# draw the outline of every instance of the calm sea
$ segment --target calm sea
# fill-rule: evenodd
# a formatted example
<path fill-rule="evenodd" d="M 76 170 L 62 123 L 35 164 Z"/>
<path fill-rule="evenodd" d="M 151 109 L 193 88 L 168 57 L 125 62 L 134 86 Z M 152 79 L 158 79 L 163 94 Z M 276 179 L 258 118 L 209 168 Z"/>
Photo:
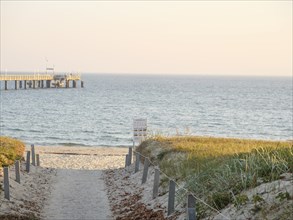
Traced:
<path fill-rule="evenodd" d="M 100 75 L 83 74 L 82 77 L 85 83 L 85 88 L 80 88 L 80 82 L 77 89 L 43 89 L 13 90 L 14 83 L 10 82 L 8 91 L 3 90 L 3 81 L 1 85 L 1 135 L 10 136 L 23 140 L 27 144 L 32 144 L 52 146 L 66 145 L 97 146 L 119 146 L 132 145 L 132 124 L 134 118 L 147 118 L 149 131 L 154 134 L 172 135 L 179 134 L 185 134 L 224 137 L 237 137 L 259 139 L 285 140 L 292 139 L 292 78 L 236 77 L 171 76 Z"/>

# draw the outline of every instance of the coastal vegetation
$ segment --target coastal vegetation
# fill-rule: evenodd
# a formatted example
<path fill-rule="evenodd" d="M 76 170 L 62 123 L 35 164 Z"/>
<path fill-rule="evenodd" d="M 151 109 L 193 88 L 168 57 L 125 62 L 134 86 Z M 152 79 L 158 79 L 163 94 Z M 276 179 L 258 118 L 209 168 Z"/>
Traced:
<path fill-rule="evenodd" d="M 4 166 L 8 166 L 14 163 L 15 160 L 20 159 L 22 158 L 25 150 L 25 145 L 22 141 L 8 137 L 0 136 L 0 169 Z"/>
<path fill-rule="evenodd" d="M 21 159 L 25 150 L 25 146 L 23 142 L 19 141 L 19 140 L 8 137 L 0 136 L 0 177 L 2 174 L 2 167 L 12 165 L 16 159 Z M 1 195 L 2 188 L 0 188 L 0 193 Z"/>
<path fill-rule="evenodd" d="M 289 174 L 292 179 L 293 165 L 293 148 L 292 141 L 272 141 L 224 138 L 200 137 L 189 136 L 169 137 L 157 136 L 144 141 L 136 150 L 149 158 L 154 165 L 158 165 L 161 171 L 198 197 L 202 199 L 210 206 L 218 210 L 225 208 L 229 204 L 235 204 L 235 206 L 245 205 L 248 201 L 248 196 L 242 193 L 263 184 L 272 182 L 282 178 L 282 174 Z M 206 217 L 209 211 L 207 207 L 199 203 L 197 210 L 200 217 Z M 257 208 L 263 202 L 261 195 L 256 194 L 251 199 Z M 292 196 L 285 192 L 279 195 L 275 200 L 293 200 Z M 169 179 L 162 174 L 161 181 L 161 186 L 167 189 Z"/>

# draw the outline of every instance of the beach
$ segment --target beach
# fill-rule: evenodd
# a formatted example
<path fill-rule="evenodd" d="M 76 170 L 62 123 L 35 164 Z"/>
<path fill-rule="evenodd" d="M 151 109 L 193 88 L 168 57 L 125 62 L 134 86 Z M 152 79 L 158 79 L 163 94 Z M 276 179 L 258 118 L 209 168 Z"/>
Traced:
<path fill-rule="evenodd" d="M 182 220 L 186 218 L 186 204 L 177 197 L 175 203 L 175 212 L 168 216 L 168 191 L 166 187 L 160 186 L 157 197 L 153 199 L 153 191 L 155 167 L 151 165 L 148 170 L 148 176 L 146 182 L 142 185 L 143 164 L 139 163 L 140 167 L 139 171 L 135 173 L 135 164 L 125 167 L 125 156 L 128 152 L 128 148 L 116 147 L 89 147 L 43 147 L 35 146 L 36 153 L 40 155 L 40 166 L 31 166 L 29 174 L 25 170 L 25 161 L 21 161 L 21 184 L 15 181 L 14 166 L 10 166 L 10 201 L 6 200 L 2 194 L 0 200 L 0 219 L 42 219 L 46 220 L 73 219 L 90 219 L 105 220 L 116 219 L 120 220 L 137 219 L 155 219 Z M 292 173 L 285 173 L 276 181 L 269 183 L 264 183 L 245 192 L 251 201 L 239 208 L 232 204 L 221 210 L 222 214 L 214 212 L 206 218 L 223 219 L 246 219 L 259 215 L 251 212 L 255 205 L 252 201 L 254 195 L 259 193 L 266 198 L 266 203 L 269 208 L 275 204 L 277 195 L 287 192 L 292 196 Z M 274 219 L 283 208 L 290 209 L 293 204 L 291 199 L 286 202 L 282 200 L 278 203 L 281 207 L 269 215 Z M 1 186 L 4 178 L 0 176 Z M 31 150 L 28 146 L 26 150 Z"/>
<path fill-rule="evenodd" d="M 21 182 L 20 184 L 15 181 L 14 174 L 15 169 L 13 165 L 10 168 L 10 202 L 1 196 L 0 216 L 7 219 L 16 218 L 20 216 L 25 219 L 29 219 L 33 217 L 44 219 L 112 219 L 112 215 L 110 209 L 105 186 L 102 176 L 103 170 L 119 168 L 124 166 L 124 157 L 129 148 L 113 148 L 93 147 L 89 148 L 81 147 L 41 147 L 35 146 L 36 154 L 40 154 L 40 167 L 32 166 L 28 174 L 25 170 L 25 161 L 21 162 Z M 0 177 L 1 183 L 3 182 L 3 177 Z"/>
<path fill-rule="evenodd" d="M 21 217 L 25 219 L 35 218 L 40 219 L 96 219 L 100 220 L 117 219 L 136 219 L 134 218 L 147 219 L 151 218 L 160 219 L 177 219 L 176 215 L 169 218 L 166 217 L 167 194 L 151 202 L 152 179 L 149 179 L 143 186 L 141 185 L 142 165 L 140 171 L 134 175 L 134 163 L 125 169 L 125 156 L 128 152 L 128 148 L 110 147 L 106 148 L 102 147 L 43 147 L 35 146 L 36 154 L 40 154 L 40 167 L 30 165 L 31 169 L 28 174 L 25 170 L 25 160 L 21 164 L 21 185 L 14 181 L 14 167 L 10 166 L 10 183 L 11 187 L 10 192 L 11 197 L 10 202 L 2 197 L 0 200 L 1 204 L 0 213 L 1 218 L 10 219 Z M 155 169 L 150 167 L 149 175 L 153 175 Z M 31 150 L 28 146 L 26 150 Z"/>

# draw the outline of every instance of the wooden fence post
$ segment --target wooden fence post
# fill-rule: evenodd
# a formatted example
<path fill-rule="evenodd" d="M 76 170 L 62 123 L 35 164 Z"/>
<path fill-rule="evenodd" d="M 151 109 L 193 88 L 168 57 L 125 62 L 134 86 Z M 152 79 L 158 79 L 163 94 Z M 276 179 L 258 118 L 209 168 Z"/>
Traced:
<path fill-rule="evenodd" d="M 148 158 L 145 158 L 144 165 L 143 173 L 142 180 L 142 184 L 144 184 L 146 182 L 148 173 L 148 170 L 150 162 Z"/>
<path fill-rule="evenodd" d="M 5 167 L 3 168 L 4 172 L 4 190 L 5 198 L 8 200 L 10 200 L 9 185 L 9 168 L 7 167 Z"/>
<path fill-rule="evenodd" d="M 128 165 L 128 154 L 126 154 L 125 157 L 125 169 Z"/>
<path fill-rule="evenodd" d="M 139 171 L 140 160 L 140 156 L 139 153 L 136 152 L 136 156 L 135 167 L 135 173 Z"/>
<path fill-rule="evenodd" d="M 36 165 L 35 160 L 35 148 L 33 143 L 31 146 L 31 151 L 32 161 L 32 165 L 35 166 Z"/>
<path fill-rule="evenodd" d="M 196 202 L 195 198 L 192 194 L 188 194 L 187 199 L 187 220 L 196 220 L 196 207 L 195 209 Z"/>
<path fill-rule="evenodd" d="M 159 185 L 160 177 L 160 173 L 159 168 L 155 168 L 154 182 L 153 189 L 153 199 L 157 197 L 158 193 Z"/>
<path fill-rule="evenodd" d="M 15 163 L 15 170 L 16 182 L 20 183 L 20 164 L 19 160 L 16 160 Z"/>
<path fill-rule="evenodd" d="M 129 149 L 128 156 L 129 154 L 128 159 L 128 166 L 130 166 L 132 162 L 132 147 L 129 147 Z"/>
<path fill-rule="evenodd" d="M 30 170 L 30 151 L 27 152 L 26 163 L 26 170 L 29 174 Z"/>
<path fill-rule="evenodd" d="M 36 162 L 37 166 L 40 166 L 40 159 L 39 154 L 36 154 Z"/>
<path fill-rule="evenodd" d="M 168 216 L 172 214 L 174 212 L 175 208 L 174 209 L 175 199 L 175 182 L 172 180 L 170 180 L 169 183 L 169 188 L 168 203 Z"/>

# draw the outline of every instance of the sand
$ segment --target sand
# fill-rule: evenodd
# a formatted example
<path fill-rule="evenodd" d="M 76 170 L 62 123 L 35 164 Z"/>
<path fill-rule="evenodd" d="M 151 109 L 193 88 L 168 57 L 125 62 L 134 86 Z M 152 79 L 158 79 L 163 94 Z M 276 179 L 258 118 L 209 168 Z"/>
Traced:
<path fill-rule="evenodd" d="M 113 169 L 125 166 L 124 165 L 125 159 L 125 155 L 128 151 L 128 148 L 110 147 L 36 147 L 36 152 L 40 154 L 40 158 L 41 166 L 43 167 L 59 169 L 69 169 L 92 170 L 98 170 Z"/>
<path fill-rule="evenodd" d="M 53 219 L 113 219 L 108 200 L 103 179 L 101 177 L 101 171 L 89 170 L 58 169 L 56 181 L 53 187 L 53 190 L 47 202 L 47 205 L 44 207 L 42 215 L 44 219 L 52 220 Z"/>
<path fill-rule="evenodd" d="M 111 212 L 104 182 L 102 178 L 102 171 L 110 168 L 114 169 L 124 167 L 125 158 L 128 148 L 106 147 L 39 147 L 35 146 L 36 153 L 40 155 L 40 161 L 41 167 L 37 167 L 31 166 L 31 172 L 27 174 L 24 170 L 26 164 L 22 161 L 21 184 L 16 183 L 14 176 L 10 174 L 10 188 L 11 200 L 9 201 L 3 198 L 3 193 L 1 194 L 0 205 L 0 219 L 9 219 L 20 216 L 24 219 L 32 219 L 30 218 L 44 219 L 113 219 Z M 10 167 L 11 174 L 14 172 L 14 166 Z M 3 185 L 3 177 L 0 178 L 1 185 Z"/>
<path fill-rule="evenodd" d="M 52 179 L 56 174 L 56 170 L 53 169 L 36 167 L 31 166 L 30 173 L 25 172 L 25 164 L 23 161 L 21 164 L 21 180 L 20 184 L 15 181 L 15 170 L 14 166 L 9 167 L 10 175 L 9 181 L 10 185 L 10 201 L 4 199 L 4 192 L 0 192 L 0 219 L 13 219 L 19 217 L 22 219 L 27 219 L 40 218 L 42 208 L 44 204 L 45 199 L 50 195 L 52 184 Z M 3 177 L 0 177 L 0 183 L 3 187 Z"/>

